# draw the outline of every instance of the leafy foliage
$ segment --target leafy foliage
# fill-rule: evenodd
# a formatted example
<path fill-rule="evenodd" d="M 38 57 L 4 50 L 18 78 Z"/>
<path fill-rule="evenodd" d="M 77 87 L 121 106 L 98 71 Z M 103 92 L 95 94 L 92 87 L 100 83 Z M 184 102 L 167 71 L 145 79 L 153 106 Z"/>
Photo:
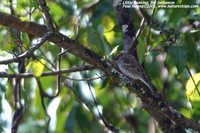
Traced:
<path fill-rule="evenodd" d="M 193 101 L 187 99 L 191 97 L 187 92 L 190 88 L 192 93 L 195 90 L 194 85 L 186 68 L 187 65 L 192 74 L 200 72 L 200 32 L 199 28 L 193 28 L 188 31 L 185 29 L 195 21 L 200 21 L 200 8 L 196 9 L 156 9 L 154 16 L 155 24 L 151 25 L 152 29 L 159 31 L 159 35 L 152 32 L 148 33 L 150 26 L 146 24 L 143 29 L 138 39 L 137 53 L 139 61 L 143 64 L 145 69 L 153 84 L 163 96 L 170 104 L 184 115 L 198 121 L 200 120 L 199 94 L 195 93 Z M 50 127 L 50 131 L 59 133 L 66 132 L 73 133 L 86 132 L 98 132 L 100 133 L 104 131 L 99 114 L 100 111 L 107 121 L 123 131 L 148 132 L 147 126 L 151 124 L 150 120 L 152 118 L 144 110 L 140 110 L 141 102 L 136 96 L 132 94 L 124 87 L 118 87 L 108 83 L 108 79 L 104 77 L 104 73 L 98 70 L 90 70 L 92 71 L 77 72 L 64 74 L 60 81 L 60 93 L 56 98 L 52 99 L 45 98 L 45 104 L 48 112 L 51 117 Z M 89 8 L 88 7 L 94 0 L 76 0 L 54 0 L 52 1 L 47 1 L 53 21 L 56 27 L 64 34 L 78 41 L 88 48 L 94 51 L 106 59 L 111 59 L 114 54 L 123 50 L 121 30 L 118 25 L 118 19 L 114 10 L 109 0 L 101 0 Z M 41 60 L 32 61 L 28 58 L 24 60 L 24 64 L 30 66 L 34 76 L 40 78 L 44 91 L 49 95 L 55 95 L 57 92 L 58 80 L 56 76 L 50 76 L 40 77 L 43 72 L 58 70 L 58 66 L 62 69 L 66 69 L 87 64 L 79 58 L 69 53 L 70 49 L 65 51 L 54 44 L 47 42 L 34 52 L 34 57 Z M 26 111 L 24 113 L 19 128 L 19 133 L 28 132 L 45 132 L 47 120 L 47 116 L 41 103 L 40 89 L 35 79 L 35 77 L 21 79 L 20 83 L 22 94 L 21 100 L 22 100 Z M 0 12 L 9 12 L 9 5 L 13 5 L 16 14 L 22 21 L 33 21 L 39 24 L 46 24 L 37 0 L 18 0 L 11 3 L 0 0 Z M 12 58 L 20 55 L 18 39 L 16 30 L 0 26 L 0 61 Z M 14 80 L 1 78 L 0 83 L 0 114 L 7 105 L 14 111 L 15 110 L 13 94 Z M 32 46 L 36 39 L 25 33 L 21 33 L 20 38 L 22 42 L 22 52 L 24 52 Z M 0 65 L 0 72 L 6 72 L 10 74 L 17 74 L 19 71 L 17 63 L 12 63 L 8 65 Z M 128 11 L 131 15 L 133 22 L 137 29 L 140 27 L 140 22 L 141 18 L 132 8 Z M 0 115 L 0 131 L 5 133 L 4 129 L 10 129 L 11 120 L 6 120 Z M 187 4 L 195 3 L 197 0 L 189 0 Z M 144 9 L 150 17 L 150 9 Z M 61 61 L 60 67 L 58 61 L 62 54 Z M 80 79 L 94 79 L 91 81 L 80 80 Z M 1 104 L 6 101 L 9 104 Z M 97 102 L 96 106 L 93 96 Z M 160 132 L 159 128 L 156 129 Z M 147 43 L 147 37 L 149 42 Z"/>
<path fill-rule="evenodd" d="M 187 56 L 186 49 L 185 51 L 184 47 L 178 46 L 172 46 L 170 47 L 169 48 L 169 53 L 176 66 L 179 73 L 181 73 L 185 67 L 186 66 Z"/>

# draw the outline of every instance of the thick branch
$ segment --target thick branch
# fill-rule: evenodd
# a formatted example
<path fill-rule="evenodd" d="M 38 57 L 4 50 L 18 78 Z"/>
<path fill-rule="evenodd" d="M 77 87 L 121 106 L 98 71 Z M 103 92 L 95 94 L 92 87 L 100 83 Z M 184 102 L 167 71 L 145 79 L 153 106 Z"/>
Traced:
<path fill-rule="evenodd" d="M 11 15 L 4 13 L 0 12 L 0 25 L 9 27 L 14 28 L 20 31 L 25 32 L 34 36 L 40 37 L 41 36 L 47 31 L 46 26 L 37 24 L 37 23 L 32 22 L 28 22 L 22 21 L 17 17 L 13 15 Z"/>
<path fill-rule="evenodd" d="M 46 1 L 44 0 L 39 0 L 40 6 L 43 12 L 47 22 L 46 21 L 47 25 L 47 28 L 50 30 L 54 30 L 54 28 L 52 18 L 49 12 L 49 8 L 46 4 Z"/>
<path fill-rule="evenodd" d="M 136 58 L 137 57 L 136 50 L 137 40 L 135 39 L 136 31 L 129 14 L 129 10 L 125 8 L 123 8 L 123 1 L 121 0 L 121 1 L 119 0 L 117 3 L 117 1 L 113 4 L 114 6 L 119 19 L 119 23 L 121 27 L 123 36 L 123 42 L 124 50 L 125 52 L 133 54 Z"/>
<path fill-rule="evenodd" d="M 113 1 L 113 6 L 114 6 L 118 16 L 120 23 L 120 24 L 122 27 L 123 41 L 123 45 L 128 47 L 129 48 L 125 47 L 124 51 L 132 54 L 136 57 L 137 57 L 136 50 L 137 42 L 138 44 L 137 39 L 140 33 L 140 31 L 141 29 L 138 30 L 137 34 L 135 34 L 135 29 L 133 24 L 129 16 L 128 8 L 127 10 L 124 6 L 125 1 L 124 0 L 120 0 L 118 1 Z M 176 128 L 178 128 L 184 132 L 184 128 L 180 127 L 179 123 L 173 122 L 173 120 L 167 115 L 169 114 L 165 114 L 162 112 L 157 111 L 161 109 L 162 108 L 159 108 L 152 110 L 151 106 L 148 105 L 151 105 L 154 101 L 154 104 L 161 103 L 163 103 L 160 105 L 166 105 L 165 107 L 161 107 L 167 110 L 168 110 L 168 106 L 159 98 L 153 97 L 155 98 L 149 99 L 149 95 L 145 92 L 146 87 L 142 86 L 144 85 L 140 85 L 137 87 L 141 89 L 137 92 L 137 93 L 141 99 L 143 103 L 144 107 L 157 121 L 159 125 L 163 132 L 175 132 L 176 130 Z M 139 28 L 142 28 L 144 23 L 144 18 L 141 23 L 141 27 Z M 172 115 L 173 113 L 173 111 L 175 110 L 171 110 Z M 159 117 L 156 116 L 159 115 Z"/>
<path fill-rule="evenodd" d="M 107 66 L 108 67 L 106 63 L 102 61 L 100 57 L 92 51 L 81 45 L 77 42 L 58 32 L 55 32 L 49 40 L 50 41 L 58 45 L 59 46 L 69 50 L 71 53 L 76 55 L 77 56 L 82 58 L 89 63 L 99 67 L 102 69 L 106 70 Z M 41 36 L 47 32 L 47 30 L 46 26 L 37 24 L 32 22 L 26 22 L 22 21 L 18 18 L 16 16 L 10 15 L 3 13 L 0 12 L 0 25 L 1 25 L 14 28 L 20 31 L 25 32 L 32 35 L 36 37 Z"/>

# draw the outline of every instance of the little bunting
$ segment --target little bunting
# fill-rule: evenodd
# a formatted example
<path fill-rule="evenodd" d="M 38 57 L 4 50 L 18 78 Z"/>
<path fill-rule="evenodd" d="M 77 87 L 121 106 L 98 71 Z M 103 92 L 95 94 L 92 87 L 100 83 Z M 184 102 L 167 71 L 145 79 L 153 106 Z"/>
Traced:
<path fill-rule="evenodd" d="M 117 54 L 114 58 L 114 62 L 115 60 L 118 68 L 123 74 L 131 79 L 136 80 L 138 80 L 145 84 L 150 90 L 154 95 L 158 95 L 157 94 L 155 90 L 152 86 L 150 81 L 146 75 L 144 70 L 143 68 L 133 55 L 132 55 L 128 53 L 121 53 Z"/>

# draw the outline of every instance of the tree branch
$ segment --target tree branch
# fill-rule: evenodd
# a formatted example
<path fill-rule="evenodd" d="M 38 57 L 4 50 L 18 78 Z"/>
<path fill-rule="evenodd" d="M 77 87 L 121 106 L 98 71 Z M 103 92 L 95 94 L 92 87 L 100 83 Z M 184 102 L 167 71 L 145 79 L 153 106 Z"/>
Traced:
<path fill-rule="evenodd" d="M 89 66 L 85 66 L 81 67 L 77 67 L 64 70 L 60 70 L 51 72 L 43 72 L 41 76 L 42 77 L 46 76 L 50 76 L 62 74 L 73 72 L 83 71 L 87 70 L 91 70 L 95 69 L 95 67 Z M 33 77 L 35 76 L 31 73 L 23 73 L 13 74 L 9 74 L 5 72 L 0 72 L 0 78 L 28 78 Z"/>
<path fill-rule="evenodd" d="M 45 0 L 39 0 L 40 7 L 42 8 L 42 12 L 43 12 L 47 22 L 47 26 L 48 30 L 49 30 L 53 31 L 54 29 L 54 27 L 51 15 L 50 15 L 48 6 L 47 5 Z"/>
<path fill-rule="evenodd" d="M 0 61 L 0 64 L 8 64 L 14 62 L 18 62 L 22 59 L 26 57 L 30 57 L 33 53 L 33 52 L 39 48 L 39 47 L 43 45 L 46 40 L 51 36 L 51 33 L 50 32 L 46 32 L 44 36 L 43 35 L 39 43 L 35 44 L 32 44 L 32 45 L 29 50 L 26 51 L 18 56 L 14 58 Z"/>
<path fill-rule="evenodd" d="M 101 57 L 92 51 L 88 49 L 74 40 L 58 32 L 54 32 L 56 33 L 53 33 L 52 37 L 48 39 L 48 40 L 65 49 L 69 49 L 69 52 L 79 57 L 80 57 L 89 63 L 102 69 L 105 70 L 109 66 L 104 62 L 102 61 Z M 46 26 L 37 24 L 32 22 L 28 22 L 22 21 L 18 18 L 16 16 L 10 15 L 0 12 L 0 16 L 1 20 L 0 21 L 0 25 L 1 25 L 14 28 L 23 32 L 25 32 L 32 35 L 36 37 L 44 35 L 47 31 L 47 30 Z"/>
<path fill-rule="evenodd" d="M 129 14 L 129 10 L 125 8 L 123 8 L 123 1 L 121 0 L 117 1 L 115 1 L 113 5 L 115 9 L 119 19 L 119 23 L 122 29 L 123 41 L 124 50 L 125 52 L 133 54 L 136 58 L 137 57 L 136 50 L 137 40 L 135 40 L 135 37 L 136 31 Z M 133 49 L 130 49 L 131 48 Z"/>

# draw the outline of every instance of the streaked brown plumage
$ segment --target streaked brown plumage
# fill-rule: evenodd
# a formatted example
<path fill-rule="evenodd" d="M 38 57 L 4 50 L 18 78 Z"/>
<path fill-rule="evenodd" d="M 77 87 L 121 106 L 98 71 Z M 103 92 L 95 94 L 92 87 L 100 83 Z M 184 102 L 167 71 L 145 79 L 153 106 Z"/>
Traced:
<path fill-rule="evenodd" d="M 114 61 L 116 61 L 118 67 L 121 72 L 126 76 L 134 80 L 138 80 L 145 84 L 155 96 L 156 94 L 154 88 L 152 86 L 150 81 L 146 75 L 144 70 L 143 68 L 133 55 L 126 53 L 119 53 L 119 54 L 115 56 Z"/>

